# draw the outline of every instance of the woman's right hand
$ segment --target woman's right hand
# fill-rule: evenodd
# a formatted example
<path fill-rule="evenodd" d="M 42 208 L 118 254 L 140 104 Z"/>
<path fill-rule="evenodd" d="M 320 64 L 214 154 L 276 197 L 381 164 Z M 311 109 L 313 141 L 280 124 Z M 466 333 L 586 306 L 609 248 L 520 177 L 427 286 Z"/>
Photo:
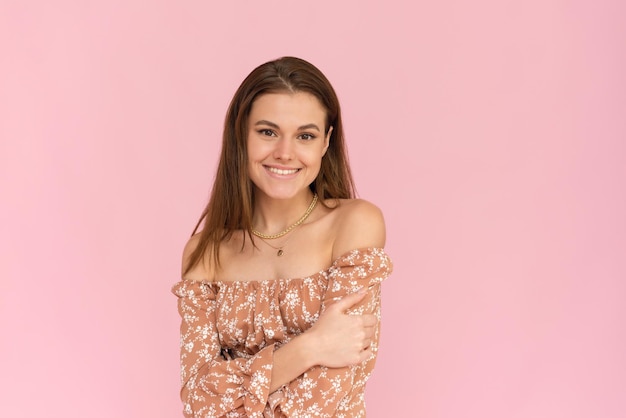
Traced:
<path fill-rule="evenodd" d="M 367 290 L 362 288 L 360 291 L 346 296 L 337 302 L 328 307 L 311 329 L 305 333 L 309 338 L 311 344 L 310 348 L 314 354 L 315 364 L 334 368 L 355 365 L 367 360 L 372 354 L 371 349 L 371 342 L 374 337 L 378 319 L 372 314 L 351 315 L 346 313 L 347 310 L 357 304 L 365 297 Z"/>

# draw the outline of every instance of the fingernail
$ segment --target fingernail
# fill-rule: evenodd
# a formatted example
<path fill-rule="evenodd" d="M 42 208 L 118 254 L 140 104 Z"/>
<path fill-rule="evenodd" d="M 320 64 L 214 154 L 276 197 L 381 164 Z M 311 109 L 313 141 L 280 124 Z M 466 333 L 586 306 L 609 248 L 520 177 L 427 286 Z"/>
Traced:
<path fill-rule="evenodd" d="M 356 292 L 360 294 L 366 293 L 366 291 L 367 289 L 363 287 L 362 287 Z"/>

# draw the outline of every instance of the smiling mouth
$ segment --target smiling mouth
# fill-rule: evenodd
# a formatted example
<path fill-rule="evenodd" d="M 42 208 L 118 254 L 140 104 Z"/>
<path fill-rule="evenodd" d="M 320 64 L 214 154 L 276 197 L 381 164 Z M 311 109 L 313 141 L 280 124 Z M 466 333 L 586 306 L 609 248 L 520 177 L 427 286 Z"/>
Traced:
<path fill-rule="evenodd" d="M 267 170 L 275 174 L 282 175 L 287 175 L 294 174 L 300 170 L 301 169 L 280 169 L 272 167 L 266 166 Z"/>

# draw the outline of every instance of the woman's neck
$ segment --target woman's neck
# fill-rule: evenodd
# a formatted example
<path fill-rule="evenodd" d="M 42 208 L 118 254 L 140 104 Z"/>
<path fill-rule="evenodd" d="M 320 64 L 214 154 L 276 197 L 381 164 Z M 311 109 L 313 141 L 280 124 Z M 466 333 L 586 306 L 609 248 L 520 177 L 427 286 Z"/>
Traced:
<path fill-rule="evenodd" d="M 313 194 L 309 189 L 289 199 L 275 199 L 268 196 L 257 191 L 255 198 L 255 204 L 253 218 L 253 229 L 268 234 L 273 234 L 281 232 L 288 228 L 296 222 L 304 215 L 311 204 L 313 199 Z"/>

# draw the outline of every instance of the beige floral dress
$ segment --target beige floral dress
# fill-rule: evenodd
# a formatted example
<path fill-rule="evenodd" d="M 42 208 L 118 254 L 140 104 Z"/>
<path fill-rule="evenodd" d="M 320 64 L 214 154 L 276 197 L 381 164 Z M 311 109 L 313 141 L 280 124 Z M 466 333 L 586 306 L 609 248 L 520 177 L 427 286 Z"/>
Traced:
<path fill-rule="evenodd" d="M 339 257 L 328 269 L 303 278 L 250 281 L 222 281 L 206 282 L 183 280 L 173 286 L 172 291 L 178 298 L 178 309 L 181 316 L 181 370 L 183 411 L 186 417 L 341 417 L 365 417 L 364 391 L 366 382 L 374 368 L 375 356 L 359 365 L 341 368 L 313 367 L 294 380 L 269 394 L 274 351 L 294 337 L 310 328 L 329 305 L 365 286 L 369 288 L 368 294 L 350 313 L 373 313 L 380 316 L 380 284 L 392 271 L 392 262 L 382 248 L 365 248 L 351 251 Z M 372 347 L 373 354 L 378 353 L 378 329 Z"/>

